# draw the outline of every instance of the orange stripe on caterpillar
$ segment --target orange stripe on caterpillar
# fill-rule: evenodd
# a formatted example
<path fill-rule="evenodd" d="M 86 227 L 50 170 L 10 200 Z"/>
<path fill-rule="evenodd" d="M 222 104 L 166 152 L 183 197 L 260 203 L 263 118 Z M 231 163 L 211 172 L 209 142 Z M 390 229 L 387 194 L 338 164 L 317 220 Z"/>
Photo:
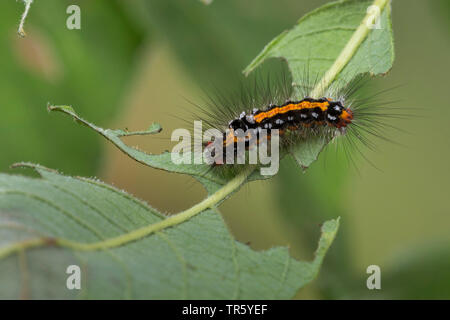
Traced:
<path fill-rule="evenodd" d="M 301 102 L 288 104 L 284 106 L 279 107 L 275 107 L 267 111 L 258 114 L 254 116 L 254 120 L 259 123 L 266 119 L 269 119 L 277 115 L 286 113 L 290 111 L 300 110 L 305 109 L 312 109 L 318 107 L 323 111 L 326 111 L 330 105 L 329 101 L 321 102 L 314 102 L 302 100 Z"/>

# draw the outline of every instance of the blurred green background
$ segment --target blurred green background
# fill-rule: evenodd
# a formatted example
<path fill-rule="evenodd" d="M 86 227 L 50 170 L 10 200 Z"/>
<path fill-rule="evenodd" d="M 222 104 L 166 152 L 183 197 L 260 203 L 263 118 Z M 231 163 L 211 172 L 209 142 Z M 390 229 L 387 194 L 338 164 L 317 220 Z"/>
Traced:
<path fill-rule="evenodd" d="M 143 199 L 164 212 L 177 212 L 199 201 L 206 193 L 189 177 L 158 171 L 135 163 L 92 132 L 57 114 L 47 114 L 46 103 L 70 104 L 85 118 L 103 127 L 142 130 L 155 120 L 165 128 L 159 137 L 132 137 L 127 142 L 154 153 L 171 148 L 170 131 L 186 125 L 173 117 L 192 107 L 186 100 L 201 101 L 202 89 L 211 81 L 221 87 L 230 88 L 243 69 L 274 36 L 293 26 L 301 16 L 327 2 L 299 0 L 216 0 L 209 6 L 197 0 L 79 0 L 75 3 L 81 7 L 81 30 L 69 30 L 65 27 L 67 6 L 75 1 L 37 0 L 33 4 L 25 26 L 28 36 L 21 40 L 15 32 L 24 6 L 16 1 L 3 1 L 0 5 L 0 112 L 0 168 L 1 172 L 30 173 L 10 170 L 8 166 L 17 161 L 32 161 L 73 175 L 96 176 Z M 406 108 L 419 108 L 417 117 L 396 122 L 396 126 L 409 133 L 392 132 L 392 138 L 405 146 L 380 143 L 378 152 L 367 155 L 381 171 L 364 161 L 359 162 L 360 173 L 327 153 L 304 174 L 290 159 L 283 160 L 279 174 L 274 179 L 249 184 L 221 206 L 223 214 L 235 238 L 258 250 L 280 245 L 290 246 L 293 257 L 311 259 L 317 243 L 321 222 L 341 215 L 341 228 L 317 280 L 299 292 L 296 298 L 375 298 L 450 298 L 450 147 L 449 103 L 446 97 L 450 70 L 450 4 L 447 0 L 420 1 L 396 0 L 392 2 L 396 57 L 393 69 L 388 76 L 376 82 L 378 90 L 403 85 L 390 95 Z M 366 268 L 374 264 L 381 267 L 381 290 L 368 290 Z M 285 68 L 282 61 L 274 60 L 262 66 L 266 70 Z"/>

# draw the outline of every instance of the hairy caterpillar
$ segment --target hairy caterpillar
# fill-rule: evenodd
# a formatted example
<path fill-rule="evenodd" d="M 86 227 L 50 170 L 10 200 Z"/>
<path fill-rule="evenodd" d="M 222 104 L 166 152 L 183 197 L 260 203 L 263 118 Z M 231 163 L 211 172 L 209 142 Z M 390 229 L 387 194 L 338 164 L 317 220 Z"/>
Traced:
<path fill-rule="evenodd" d="M 366 75 L 361 75 L 348 82 L 344 80 L 337 81 L 319 97 L 310 96 L 311 89 L 318 83 L 316 82 L 297 85 L 295 95 L 291 84 L 286 76 L 274 80 L 261 81 L 257 75 L 252 85 L 248 86 L 242 85 L 239 94 L 234 93 L 224 94 L 218 91 L 201 106 L 196 105 L 202 114 L 195 114 L 196 119 L 200 118 L 210 128 L 214 128 L 221 133 L 214 138 L 204 143 L 204 151 L 213 160 L 209 162 L 211 167 L 236 168 L 236 160 L 239 156 L 239 143 L 243 145 L 246 152 L 270 140 L 275 130 L 279 136 L 281 158 L 293 146 L 318 137 L 323 139 L 327 142 L 344 135 L 345 151 L 349 159 L 353 162 L 352 148 L 356 149 L 359 154 L 365 157 L 359 147 L 361 143 L 372 150 L 375 145 L 370 136 L 388 140 L 385 136 L 385 129 L 390 126 L 384 118 L 395 116 L 389 112 L 392 108 L 387 106 L 393 101 L 382 101 L 376 98 L 380 93 L 367 97 L 361 96 L 361 89 L 367 84 L 370 77 Z M 234 161 L 230 161 L 225 155 L 230 148 Z M 266 135 L 261 136 L 261 130 L 265 130 Z M 303 98 L 293 100 L 293 96 Z M 260 139 L 265 136 L 267 140 Z"/>
<path fill-rule="evenodd" d="M 322 126 L 332 127 L 338 129 L 343 129 L 353 122 L 353 111 L 349 108 L 345 108 L 341 101 L 334 101 L 330 98 L 322 98 L 316 99 L 307 97 L 299 101 L 288 101 L 281 105 L 271 105 L 264 109 L 260 109 L 254 108 L 250 113 L 242 112 L 239 117 L 230 121 L 227 132 L 223 134 L 223 149 L 226 149 L 231 143 L 236 153 L 238 143 L 240 139 L 244 139 L 246 149 L 252 148 L 252 143 L 258 144 L 261 139 L 259 135 L 262 129 L 268 129 L 267 139 L 270 139 L 272 130 L 278 129 L 279 134 L 282 136 L 288 131 L 299 133 L 305 135 L 306 132 Z M 234 133 L 239 129 L 245 131 L 255 129 L 244 137 L 240 137 Z M 213 164 L 223 164 L 216 161 Z M 207 146 L 213 145 L 211 141 Z"/>

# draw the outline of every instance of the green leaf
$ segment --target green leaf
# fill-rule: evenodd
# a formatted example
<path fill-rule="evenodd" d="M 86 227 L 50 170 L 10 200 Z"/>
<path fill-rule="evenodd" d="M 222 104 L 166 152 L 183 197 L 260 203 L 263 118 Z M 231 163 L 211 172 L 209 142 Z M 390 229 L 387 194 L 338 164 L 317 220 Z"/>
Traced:
<path fill-rule="evenodd" d="M 146 204 L 124 192 L 93 179 L 64 176 L 52 170 L 37 165 L 25 164 L 34 169 L 41 175 L 40 179 L 0 174 L 0 293 L 0 298 L 15 298 L 19 296 L 31 298 L 74 298 L 75 292 L 66 289 L 66 268 L 70 265 L 80 265 L 82 278 L 82 287 L 78 297 L 82 298 L 195 299 L 287 299 L 293 297 L 297 290 L 315 278 L 339 226 L 339 219 L 329 221 L 324 224 L 315 257 L 312 262 L 300 262 L 290 257 L 287 248 L 274 248 L 264 251 L 254 251 L 245 245 L 235 241 L 228 231 L 220 215 L 214 210 L 207 210 L 185 222 L 166 227 L 148 235 L 123 241 L 103 250 L 96 250 L 90 245 L 123 235 L 131 234 L 143 227 L 160 223 L 169 219 Z"/>
<path fill-rule="evenodd" d="M 321 95 L 326 88 L 333 84 L 337 88 L 346 84 L 359 74 L 368 73 L 375 75 L 387 73 L 391 69 L 394 58 L 393 39 L 390 17 L 390 6 L 387 0 L 365 1 L 350 1 L 338 1 L 323 6 L 302 17 L 293 29 L 284 32 L 272 40 L 252 62 L 245 68 L 244 73 L 248 74 L 269 58 L 281 58 L 286 61 L 291 72 L 294 86 L 305 85 L 306 77 L 310 79 L 322 79 L 313 90 L 312 96 Z M 326 139 L 316 139 L 316 141 L 308 141 L 308 146 L 299 145 L 291 151 L 298 164 L 305 168 L 317 159 L 318 155 L 328 142 Z M 367 10 L 370 5 L 377 5 L 380 9 L 379 28 L 368 29 L 369 14 Z M 300 90 L 296 94 L 299 99 L 304 98 L 299 96 Z"/>
<path fill-rule="evenodd" d="M 290 151 L 292 155 L 297 162 L 303 169 L 307 169 L 311 164 L 317 160 L 320 153 L 325 146 L 327 142 L 324 137 L 316 137 L 307 140 L 295 147 L 295 149 Z"/>
<path fill-rule="evenodd" d="M 161 154 L 151 154 L 129 146 L 120 139 L 125 136 L 138 135 L 145 135 L 158 133 L 162 130 L 159 124 L 155 124 L 151 125 L 150 129 L 145 131 L 131 132 L 120 130 L 104 129 L 93 124 L 85 120 L 76 114 L 72 107 L 68 106 L 52 106 L 48 105 L 48 111 L 58 111 L 69 115 L 77 122 L 84 125 L 100 134 L 105 138 L 111 142 L 118 148 L 133 159 L 145 165 L 155 168 L 178 173 L 188 174 L 196 178 L 205 187 L 209 194 L 212 194 L 225 184 L 227 180 L 225 176 L 220 176 L 211 172 L 210 167 L 206 164 L 175 164 L 172 160 L 172 156 L 170 152 L 165 152 Z M 248 178 L 249 181 L 267 178 L 254 171 Z"/>

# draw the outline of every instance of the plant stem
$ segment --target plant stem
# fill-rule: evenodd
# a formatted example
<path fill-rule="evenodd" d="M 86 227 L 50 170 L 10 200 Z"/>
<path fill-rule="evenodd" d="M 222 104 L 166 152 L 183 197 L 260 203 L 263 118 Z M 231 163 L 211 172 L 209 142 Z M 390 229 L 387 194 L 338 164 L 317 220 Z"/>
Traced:
<path fill-rule="evenodd" d="M 201 202 L 182 212 L 155 223 L 116 237 L 93 243 L 84 243 L 76 242 L 64 239 L 56 239 L 56 244 L 61 246 L 83 251 L 90 251 L 117 247 L 137 240 L 147 236 L 153 233 L 182 223 L 193 217 L 203 211 L 213 206 L 225 198 L 240 187 L 246 180 L 253 170 L 252 168 L 241 173 L 231 180 L 224 186 L 216 192 Z"/>
<path fill-rule="evenodd" d="M 119 236 L 92 243 L 85 243 L 73 241 L 61 238 L 50 238 L 40 237 L 18 242 L 0 249 L 0 259 L 5 257 L 15 252 L 31 248 L 47 245 L 55 245 L 81 251 L 92 251 L 112 248 L 121 246 L 137 240 L 164 229 L 178 225 L 186 221 L 205 210 L 212 207 L 238 189 L 255 169 L 251 168 L 239 174 L 231 180 L 219 190 L 199 203 L 188 209 L 158 222 L 154 223 Z"/>
<path fill-rule="evenodd" d="M 5 257 L 15 252 L 18 252 L 28 248 L 30 248 L 42 246 L 50 242 L 48 238 L 44 238 L 42 237 L 40 238 L 34 238 L 22 241 L 17 242 L 8 246 L 6 246 L 0 249 L 0 259 Z"/>

